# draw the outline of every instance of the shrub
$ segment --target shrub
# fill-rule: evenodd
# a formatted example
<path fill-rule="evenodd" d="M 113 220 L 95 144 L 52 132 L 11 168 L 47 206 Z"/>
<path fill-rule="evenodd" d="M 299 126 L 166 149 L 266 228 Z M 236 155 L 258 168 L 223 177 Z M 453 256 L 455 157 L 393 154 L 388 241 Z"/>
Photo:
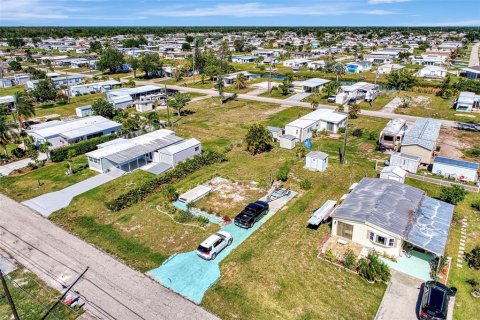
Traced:
<path fill-rule="evenodd" d="M 441 190 L 440 197 L 439 195 L 440 200 L 447 202 L 451 204 L 456 205 L 460 202 L 463 201 L 467 193 L 467 191 L 463 188 L 459 186 L 455 185 L 454 185 L 450 187 L 442 187 Z"/>
<path fill-rule="evenodd" d="M 260 154 L 260 153 L 269 151 L 272 147 L 272 138 L 271 134 L 265 126 L 258 124 L 253 124 L 249 129 L 245 138 L 247 146 L 247 151 L 253 155 Z"/>
<path fill-rule="evenodd" d="M 15 148 L 11 151 L 12 155 L 16 158 L 21 158 L 25 156 L 25 151 L 23 149 L 16 147 L 18 148 Z"/>
<path fill-rule="evenodd" d="M 343 259 L 344 263 L 343 261 L 344 267 L 346 267 L 348 269 L 354 269 L 356 265 L 356 257 L 352 250 L 351 249 L 347 249 L 344 254 Z"/>
<path fill-rule="evenodd" d="M 357 270 L 360 276 L 364 278 L 369 281 L 387 281 L 391 278 L 391 274 L 389 269 L 387 265 L 379 259 L 377 252 L 370 252 L 366 258 L 360 259 L 357 266 Z"/>
<path fill-rule="evenodd" d="M 194 219 L 199 223 L 199 225 L 203 227 L 204 226 L 206 226 L 209 222 L 208 218 L 207 218 L 203 216 L 199 216 Z"/>
<path fill-rule="evenodd" d="M 374 132 L 369 132 L 367 138 L 369 139 L 367 140 L 373 141 L 377 140 L 377 134 Z"/>
<path fill-rule="evenodd" d="M 336 258 L 332 251 L 329 248 L 324 254 L 324 258 L 329 261 L 333 261 L 332 262 L 336 260 Z"/>
<path fill-rule="evenodd" d="M 467 151 L 466 150 L 465 154 L 470 157 L 475 158 L 480 158 L 480 145 L 478 145 Z"/>
<path fill-rule="evenodd" d="M 356 137 L 361 137 L 363 134 L 363 130 L 359 128 L 357 128 L 352 131 L 352 135 Z"/>
<path fill-rule="evenodd" d="M 276 178 L 278 179 L 276 180 L 282 181 L 284 182 L 288 180 L 288 175 L 290 171 L 290 168 L 287 162 L 280 168 L 280 169 L 277 174 Z"/>
<path fill-rule="evenodd" d="M 468 253 L 466 253 L 465 258 L 466 261 L 469 267 L 474 269 L 476 270 L 480 270 L 480 246 L 477 245 L 477 246 Z"/>
<path fill-rule="evenodd" d="M 180 223 L 187 223 L 191 221 L 193 217 L 193 216 L 190 212 L 182 210 L 179 210 L 177 214 L 176 214 L 174 218 L 175 220 L 176 221 Z"/>
<path fill-rule="evenodd" d="M 50 157 L 53 162 L 60 162 L 70 158 L 75 151 L 75 155 L 80 155 L 92 151 L 96 149 L 97 145 L 111 140 L 117 137 L 114 133 L 110 135 L 107 135 L 98 137 L 83 141 L 67 146 L 54 149 L 50 151 Z"/>
<path fill-rule="evenodd" d="M 475 200 L 475 201 L 471 203 L 471 207 L 477 211 L 480 211 L 480 200 Z"/>
<path fill-rule="evenodd" d="M 308 190 L 312 188 L 312 182 L 307 179 L 305 179 L 301 181 L 300 184 L 301 189 L 306 190 Z"/>
<path fill-rule="evenodd" d="M 201 168 L 216 163 L 227 161 L 224 155 L 220 153 L 212 151 L 206 151 L 201 155 L 197 155 L 194 157 L 178 164 L 175 168 L 169 171 L 164 174 L 150 180 L 143 182 L 140 186 L 136 187 L 105 203 L 107 208 L 113 211 L 118 211 L 128 207 L 142 200 L 152 193 L 158 188 L 167 184 L 171 184 L 191 174 Z"/>
<path fill-rule="evenodd" d="M 169 185 L 162 190 L 162 194 L 167 200 L 171 202 L 176 200 L 178 197 L 178 193 L 173 185 Z"/>
<path fill-rule="evenodd" d="M 341 134 L 345 133 L 345 129 L 346 131 L 345 127 L 340 127 L 342 128 L 339 128 L 337 132 Z"/>

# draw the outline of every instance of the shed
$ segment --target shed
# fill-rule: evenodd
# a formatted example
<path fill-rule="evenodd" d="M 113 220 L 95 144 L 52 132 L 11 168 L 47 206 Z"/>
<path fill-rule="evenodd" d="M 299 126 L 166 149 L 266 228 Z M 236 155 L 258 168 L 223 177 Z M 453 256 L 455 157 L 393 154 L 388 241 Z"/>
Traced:
<path fill-rule="evenodd" d="M 284 129 L 282 128 L 270 126 L 267 127 L 267 128 L 269 132 L 270 132 L 272 136 L 274 141 L 278 141 L 281 135 L 283 135 L 284 131 Z"/>
<path fill-rule="evenodd" d="M 296 141 L 295 143 L 296 138 L 295 136 L 287 134 L 282 134 L 284 135 L 279 136 L 280 147 L 285 149 L 289 149 L 290 150 L 295 148 Z"/>
<path fill-rule="evenodd" d="M 203 185 L 199 185 L 194 188 L 190 190 L 179 196 L 178 201 L 185 204 L 189 204 L 199 200 L 204 197 L 208 195 L 212 190 L 210 187 Z"/>
<path fill-rule="evenodd" d="M 325 171 L 328 165 L 328 154 L 325 153 L 320 151 L 312 151 L 306 155 L 306 168 L 315 171 Z"/>
<path fill-rule="evenodd" d="M 388 166 L 384 168 L 383 168 L 380 174 L 380 179 L 394 180 L 399 182 L 404 183 L 407 172 L 403 169 L 397 166 Z"/>
<path fill-rule="evenodd" d="M 74 110 L 76 110 L 76 115 L 79 117 L 83 117 L 92 116 L 93 114 L 93 110 L 91 105 L 87 105 L 85 106 L 78 107 Z"/>
<path fill-rule="evenodd" d="M 455 159 L 437 156 L 434 160 L 432 170 L 433 173 L 439 175 L 449 178 L 460 179 L 458 180 L 476 182 L 478 179 L 478 175 L 479 165 L 478 163 Z"/>
<path fill-rule="evenodd" d="M 420 165 L 421 159 L 420 157 L 403 153 L 398 152 L 391 154 L 389 165 L 392 166 L 396 166 L 401 168 L 411 173 L 417 173 L 418 169 Z"/>

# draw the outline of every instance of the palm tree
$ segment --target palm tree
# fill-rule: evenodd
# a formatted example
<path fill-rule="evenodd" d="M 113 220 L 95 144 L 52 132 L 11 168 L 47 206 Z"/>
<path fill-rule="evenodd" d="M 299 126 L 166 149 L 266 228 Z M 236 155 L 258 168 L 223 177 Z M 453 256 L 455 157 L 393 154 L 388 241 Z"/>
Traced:
<path fill-rule="evenodd" d="M 39 151 L 46 154 L 47 158 L 48 161 L 49 157 L 49 148 L 51 145 L 51 143 L 47 141 L 43 142 L 45 143 L 40 144 L 39 149 Z"/>
<path fill-rule="evenodd" d="M 219 94 L 219 96 L 222 102 L 223 102 L 223 97 L 224 99 L 223 93 L 225 84 L 224 86 L 224 83 L 223 78 L 220 74 L 217 78 L 217 80 L 214 87 L 218 90 Z"/>
<path fill-rule="evenodd" d="M 316 110 L 317 109 L 319 105 L 319 101 L 318 94 L 314 94 L 312 97 L 311 102 L 311 106 L 313 110 Z"/>
<path fill-rule="evenodd" d="M 243 73 L 239 73 L 235 79 L 234 78 L 233 84 L 236 89 L 241 89 L 245 88 L 247 83 L 248 79 Z"/>
<path fill-rule="evenodd" d="M 345 68 L 343 64 L 339 62 L 335 64 L 333 68 L 336 75 L 336 81 L 338 82 L 341 75 L 345 73 Z"/>
<path fill-rule="evenodd" d="M 191 99 L 190 95 L 186 93 L 177 92 L 174 98 L 168 101 L 168 106 L 173 108 L 176 109 L 178 117 L 180 118 L 181 116 L 181 110 Z"/>
<path fill-rule="evenodd" d="M 35 110 L 32 104 L 28 101 L 28 97 L 26 92 L 24 91 L 19 91 L 14 94 L 14 95 L 16 103 L 16 108 L 15 112 L 16 118 L 18 122 L 19 128 L 20 131 L 24 128 L 23 123 L 26 120 L 31 117 L 35 115 Z"/>
<path fill-rule="evenodd" d="M 10 123 L 5 115 L 6 114 L 0 113 L 0 144 L 2 147 L 4 151 L 6 158 L 8 158 L 8 156 L 7 145 L 13 141 L 15 135 L 14 134 L 12 130 L 15 126 L 14 124 Z"/>

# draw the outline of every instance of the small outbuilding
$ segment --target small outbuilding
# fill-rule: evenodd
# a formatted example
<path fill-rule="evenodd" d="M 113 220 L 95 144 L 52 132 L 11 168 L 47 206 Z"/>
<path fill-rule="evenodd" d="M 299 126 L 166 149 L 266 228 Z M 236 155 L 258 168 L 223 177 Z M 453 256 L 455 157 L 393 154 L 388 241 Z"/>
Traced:
<path fill-rule="evenodd" d="M 399 167 L 411 173 L 417 173 L 418 169 L 420 165 L 421 160 L 422 159 L 418 156 L 413 155 L 397 152 L 391 155 L 389 163 L 390 166 L 394 166 Z"/>
<path fill-rule="evenodd" d="M 407 172 L 403 169 L 397 166 L 388 166 L 384 168 L 383 168 L 380 174 L 380 179 L 394 180 L 395 181 L 399 182 L 404 183 Z"/>
<path fill-rule="evenodd" d="M 92 116 L 93 114 L 93 110 L 91 105 L 87 105 L 85 106 L 78 107 L 74 110 L 76 110 L 76 115 L 81 118 L 83 117 Z"/>
<path fill-rule="evenodd" d="M 290 150 L 295 148 L 296 142 L 296 137 L 292 135 L 286 134 L 284 134 L 280 136 L 279 137 L 280 148 L 288 149 Z"/>
<path fill-rule="evenodd" d="M 478 175 L 479 165 L 478 163 L 455 159 L 437 156 L 434 160 L 432 168 L 432 173 L 448 178 L 464 181 L 476 182 L 478 179 Z"/>
<path fill-rule="evenodd" d="M 268 126 L 267 129 L 271 134 L 273 139 L 273 141 L 278 141 L 281 135 L 283 135 L 284 131 L 284 129 L 282 128 L 270 126 Z"/>
<path fill-rule="evenodd" d="M 306 155 L 306 165 L 305 167 L 310 170 L 317 171 L 325 171 L 328 165 L 328 154 L 325 153 L 320 151 L 312 151 Z"/>

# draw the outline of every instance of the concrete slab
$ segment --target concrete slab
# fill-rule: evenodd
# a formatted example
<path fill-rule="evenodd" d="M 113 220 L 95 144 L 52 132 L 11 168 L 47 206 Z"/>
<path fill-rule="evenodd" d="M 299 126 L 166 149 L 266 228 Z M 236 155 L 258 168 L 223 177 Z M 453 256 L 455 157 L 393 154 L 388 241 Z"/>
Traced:
<path fill-rule="evenodd" d="M 36 161 L 30 158 L 27 158 L 1 166 L 0 167 L 0 176 L 7 176 L 12 172 L 15 170 L 21 169 L 27 167 L 30 162 Z M 39 160 L 45 160 L 46 158 L 46 154 L 40 153 L 38 159 Z"/>
<path fill-rule="evenodd" d="M 312 94 L 310 93 L 298 93 L 294 95 L 290 97 L 284 100 L 293 101 L 301 101 L 306 98 L 310 96 Z"/>
<path fill-rule="evenodd" d="M 74 197 L 108 182 L 115 179 L 123 174 L 125 172 L 117 170 L 102 174 L 87 179 L 64 189 L 54 192 L 48 193 L 21 203 L 38 212 L 43 216 L 47 217 L 54 212 L 68 206 Z"/>

